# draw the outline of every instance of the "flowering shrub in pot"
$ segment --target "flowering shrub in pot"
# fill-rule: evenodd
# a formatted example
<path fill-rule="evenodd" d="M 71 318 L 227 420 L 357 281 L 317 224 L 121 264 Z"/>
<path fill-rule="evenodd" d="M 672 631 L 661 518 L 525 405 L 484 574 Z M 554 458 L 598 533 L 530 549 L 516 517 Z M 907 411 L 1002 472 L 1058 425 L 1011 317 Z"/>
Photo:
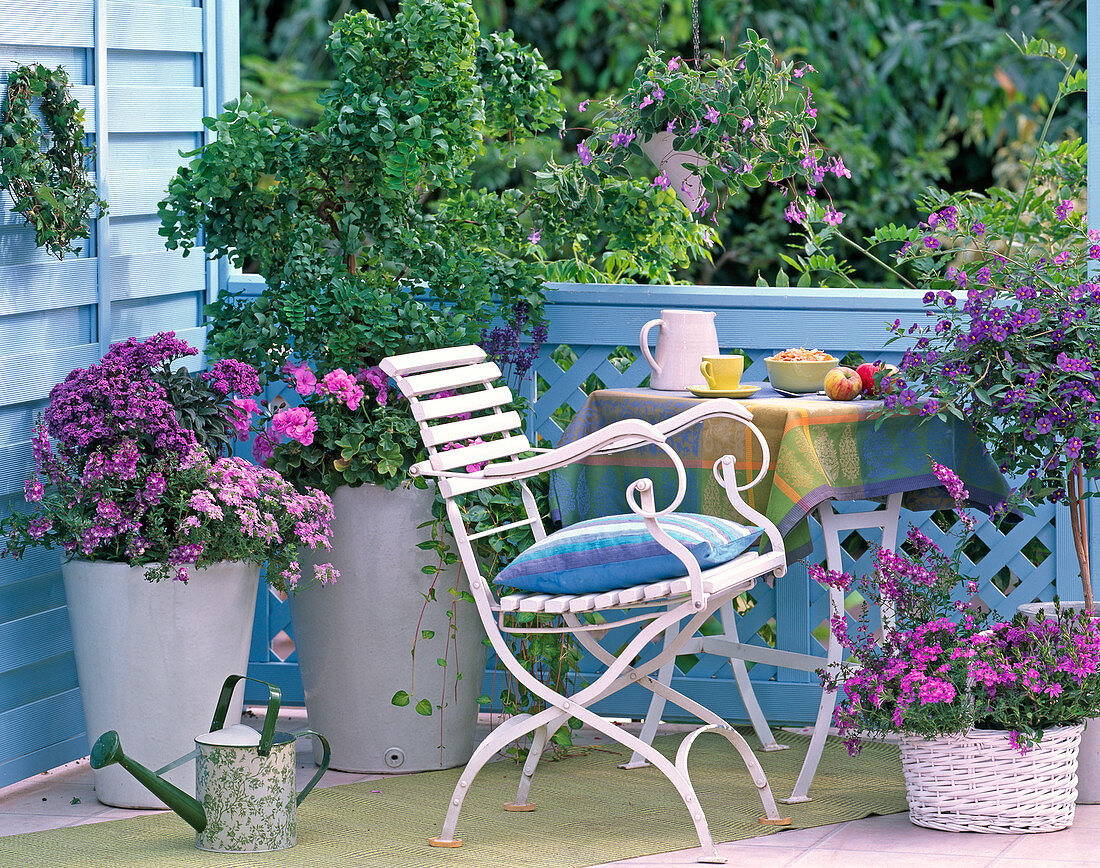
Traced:
<path fill-rule="evenodd" d="M 110 728 L 118 730 L 135 757 L 150 759 L 186 754 L 196 732 L 204 731 L 225 677 L 246 671 L 260 565 L 274 588 L 285 591 L 313 581 L 330 582 L 337 574 L 327 562 L 303 578 L 298 547 L 328 547 L 332 509 L 329 497 L 316 490 L 297 491 L 276 472 L 227 455 L 233 439 L 247 434 L 258 381 L 253 367 L 226 359 L 197 376 L 171 363 L 198 352 L 170 332 L 114 345 L 99 363 L 74 372 L 52 390 L 45 416 L 33 436 L 36 471 L 24 488 L 29 511 L 15 511 L 0 523 L 8 554 L 20 557 L 31 544 L 62 548 L 67 557 L 62 567 L 86 727 L 91 740 Z M 122 807 L 161 808 L 161 802 L 122 771 L 108 768 L 96 771 L 97 799 Z M 194 775 L 185 767 L 169 773 L 169 780 L 186 790 L 194 786 Z M 240 716 L 240 695 L 228 713 Z"/>
<path fill-rule="evenodd" d="M 1063 98 L 1085 90 L 1085 75 L 1064 49 L 1033 39 L 1020 50 L 1061 64 L 1063 76 L 1022 188 L 952 193 L 931 189 L 917 204 L 925 218 L 915 227 L 883 226 L 867 239 L 865 251 L 908 286 L 922 290 L 927 312 L 925 323 L 892 323 L 893 339 L 911 344 L 904 354 L 896 393 L 884 397 L 889 409 L 928 416 L 951 414 L 968 422 L 1004 472 L 1020 482 L 1014 498 L 996 513 L 1003 514 L 1011 506 L 1028 511 L 1027 501 L 1049 501 L 1068 504 L 1086 611 L 1093 611 L 1086 504 L 1091 483 L 1100 471 L 1100 364 L 1097 349 L 1100 332 L 1100 287 L 1089 273 L 1100 258 L 1100 234 L 1089 230 L 1082 210 L 1085 199 L 1085 142 L 1078 137 L 1047 144 L 1046 131 Z M 824 254 L 827 239 L 841 232 L 836 226 L 811 226 L 804 267 L 825 268 L 847 280 L 846 269 Z"/>
<path fill-rule="evenodd" d="M 976 523 L 963 507 L 968 494 L 951 469 L 933 463 L 933 470 L 955 500 L 954 551 L 948 554 L 917 528 L 911 528 L 902 552 L 878 551 L 875 576 L 863 576 L 856 584 L 848 574 L 811 566 L 815 579 L 859 593 L 884 611 L 883 632 L 873 633 L 866 604 L 852 636 L 844 612 L 832 612 L 831 628 L 850 654 L 847 660 L 822 675 L 828 687 L 845 690 L 834 719 L 852 754 L 858 754 L 865 736 L 900 734 L 912 822 L 937 828 L 983 831 L 1049 831 L 1072 823 L 1081 722 L 1100 708 L 1100 624 L 1083 613 L 1059 610 L 1054 618 L 1031 621 L 1018 614 L 1013 620 L 994 622 L 973 597 L 978 587 L 960 574 L 961 553 Z M 1031 762 L 1054 766 L 1054 778 L 1037 773 Z M 996 816 L 1001 802 L 1013 804 L 1011 819 Z M 998 768 L 999 783 L 988 784 L 992 767 Z M 966 593 L 960 599 L 954 594 L 962 581 Z"/>
<path fill-rule="evenodd" d="M 226 560 L 266 565 L 268 581 L 280 591 L 294 590 L 301 578 L 297 563 L 298 546 L 326 546 L 332 513 L 329 498 L 315 489 L 300 493 L 277 473 L 227 455 L 233 439 L 246 438 L 259 384 L 255 369 L 229 358 L 196 376 L 171 363 L 199 352 L 169 331 L 140 342 L 133 338 L 113 346 L 99 363 L 74 371 L 51 391 L 49 405 L 33 439 L 36 472 L 24 487 L 30 513 L 13 512 L 0 527 L 7 538 L 7 553 L 20 557 L 28 545 L 60 546 L 68 556 L 146 566 L 149 581 L 170 578 L 187 583 L 191 570 Z M 323 583 L 336 577 L 327 564 L 316 575 Z"/>
<path fill-rule="evenodd" d="M 264 276 L 268 289 L 259 299 L 225 293 L 208 310 L 213 325 L 208 352 L 249 362 L 259 370 L 264 385 L 290 385 L 287 407 L 273 400 L 266 434 L 256 440 L 256 454 L 298 486 L 315 485 L 343 502 L 351 490 L 380 486 L 412 499 L 406 469 L 423 456 L 414 421 L 375 366 L 386 356 L 477 342 L 500 327 L 523 337 L 525 358 L 540 335 L 545 280 L 607 277 L 669 282 L 690 257 L 704 255 L 713 233 L 693 220 L 672 196 L 643 182 L 604 176 L 597 185 L 608 207 L 577 209 L 569 178 L 542 172 L 529 191 L 472 185 L 478 153 L 495 149 L 517 159 L 562 122 L 556 77 L 535 50 L 519 45 L 509 33 L 480 33 L 470 0 L 428 0 L 405 6 L 389 20 L 358 11 L 337 21 L 328 45 L 336 73 L 321 97 L 322 119 L 313 129 L 296 129 L 247 95 L 207 123 L 217 133 L 171 181 L 160 211 L 167 246 L 188 251 L 200 243 L 210 256 L 226 255 Z M 442 600 L 453 616 L 437 628 L 395 627 L 370 597 L 359 603 L 332 601 L 342 612 L 369 610 L 399 646 L 383 656 L 407 668 L 409 643 L 418 642 L 416 660 L 444 661 L 448 679 L 461 667 L 474 691 L 468 704 L 476 711 L 478 664 L 454 663 L 452 623 L 464 607 L 446 605 L 461 596 L 456 568 L 448 569 L 435 586 L 420 587 L 424 554 L 410 544 L 408 581 L 384 577 L 421 607 L 424 595 Z M 350 594 L 352 569 L 358 586 L 382 581 L 371 561 L 348 553 L 333 595 Z M 455 703 L 452 689 L 425 690 L 420 677 L 413 708 L 431 710 Z M 292 601 L 299 660 L 312 656 L 299 612 L 312 604 L 304 594 Z M 333 689 L 339 700 L 364 691 L 360 672 L 350 672 L 351 684 Z M 393 536 L 384 511 L 372 508 L 368 516 L 389 545 Z M 340 740 L 331 734 L 334 767 L 367 768 L 341 760 Z M 406 716 L 397 728 L 402 738 L 421 721 Z M 440 553 L 429 568 L 452 563 L 455 555 Z M 349 722 L 366 719 L 357 711 L 334 715 Z M 417 540 L 436 548 L 429 531 L 421 530 Z M 407 675 L 382 695 L 410 686 Z M 439 746 L 439 730 L 423 736 Z M 377 704 L 378 688 L 362 705 Z M 318 698 L 306 684 L 307 703 Z M 430 503 L 420 522 L 431 521 Z"/>

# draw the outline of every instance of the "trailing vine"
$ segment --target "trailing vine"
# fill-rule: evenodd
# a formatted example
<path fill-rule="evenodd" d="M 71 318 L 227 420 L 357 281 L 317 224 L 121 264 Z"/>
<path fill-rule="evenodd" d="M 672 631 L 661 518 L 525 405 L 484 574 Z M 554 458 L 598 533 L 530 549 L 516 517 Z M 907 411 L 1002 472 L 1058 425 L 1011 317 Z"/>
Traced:
<path fill-rule="evenodd" d="M 14 201 L 14 208 L 35 231 L 35 242 L 61 260 L 66 253 L 80 252 L 72 241 L 86 236 L 86 225 L 93 207 L 102 215 L 108 204 L 100 199 L 86 168 L 94 153 L 94 148 L 85 145 L 84 111 L 69 92 L 69 79 L 63 68 L 50 69 L 41 64 L 17 67 L 9 76 L 3 110 L 0 114 L 0 187 L 8 191 Z M 34 110 L 36 100 L 48 135 L 44 132 Z"/>

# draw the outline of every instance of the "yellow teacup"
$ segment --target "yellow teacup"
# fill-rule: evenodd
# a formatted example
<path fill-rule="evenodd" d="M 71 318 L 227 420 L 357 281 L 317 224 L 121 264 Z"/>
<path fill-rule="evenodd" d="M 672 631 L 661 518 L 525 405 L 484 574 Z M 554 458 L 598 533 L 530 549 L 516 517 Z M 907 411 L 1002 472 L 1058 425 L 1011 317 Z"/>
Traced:
<path fill-rule="evenodd" d="M 744 366 L 744 356 L 739 355 L 713 356 L 704 356 L 700 366 L 700 370 L 707 382 L 708 387 L 713 390 L 726 391 L 735 389 L 739 386 Z"/>

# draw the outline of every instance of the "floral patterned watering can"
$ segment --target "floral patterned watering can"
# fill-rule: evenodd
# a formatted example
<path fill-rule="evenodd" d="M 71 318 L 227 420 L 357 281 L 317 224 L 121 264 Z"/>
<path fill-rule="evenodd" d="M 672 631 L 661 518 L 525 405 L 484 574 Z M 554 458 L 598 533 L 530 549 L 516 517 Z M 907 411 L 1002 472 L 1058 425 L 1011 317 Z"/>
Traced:
<path fill-rule="evenodd" d="M 699 369 L 703 356 L 718 355 L 719 349 L 714 321 L 716 316 L 715 311 L 673 310 L 661 310 L 659 319 L 649 321 L 642 327 L 639 337 L 640 351 L 652 369 L 650 377 L 651 389 L 681 391 L 700 381 Z M 651 329 L 660 326 L 655 357 L 650 351 L 647 338 Z"/>
<path fill-rule="evenodd" d="M 289 848 L 296 844 L 296 809 L 329 767 L 330 746 L 322 735 L 305 729 L 292 734 L 274 731 L 281 700 L 280 689 L 261 680 L 269 689 L 269 703 L 262 733 L 242 724 L 223 727 L 232 692 L 239 681 L 247 677 L 233 674 L 225 680 L 209 733 L 195 737 L 196 750 L 154 772 L 123 754 L 117 731 L 109 731 L 98 738 L 91 752 L 91 766 L 96 769 L 117 762 L 196 830 L 196 848 L 219 852 L 260 852 Z M 305 734 L 318 738 L 324 748 L 320 768 L 299 794 L 295 793 L 295 740 Z M 194 758 L 196 762 L 196 799 L 158 776 Z"/>

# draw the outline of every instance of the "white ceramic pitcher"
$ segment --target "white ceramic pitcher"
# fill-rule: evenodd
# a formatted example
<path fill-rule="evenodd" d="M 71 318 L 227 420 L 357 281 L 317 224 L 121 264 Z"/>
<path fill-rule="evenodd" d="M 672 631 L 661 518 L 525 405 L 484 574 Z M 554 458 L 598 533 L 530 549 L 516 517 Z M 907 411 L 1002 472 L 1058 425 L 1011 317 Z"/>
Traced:
<path fill-rule="evenodd" d="M 715 311 L 662 310 L 660 318 L 648 322 L 642 327 L 639 337 L 640 350 L 651 368 L 650 387 L 658 390 L 681 391 L 700 381 L 699 369 L 703 356 L 718 354 L 719 350 L 714 322 L 716 315 Z M 648 337 L 653 327 L 660 327 L 655 355 L 650 353 Z"/>

